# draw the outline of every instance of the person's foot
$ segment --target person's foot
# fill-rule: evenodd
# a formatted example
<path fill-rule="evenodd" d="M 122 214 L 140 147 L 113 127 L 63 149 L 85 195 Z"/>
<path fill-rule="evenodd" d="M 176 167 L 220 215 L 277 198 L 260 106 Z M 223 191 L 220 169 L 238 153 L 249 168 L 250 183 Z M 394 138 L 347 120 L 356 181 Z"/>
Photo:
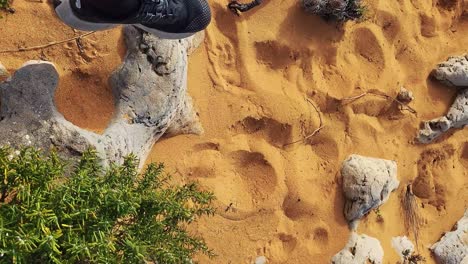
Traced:
<path fill-rule="evenodd" d="M 99 0 L 54 0 L 55 8 L 57 14 L 64 23 L 76 29 L 87 31 L 104 30 L 123 24 L 134 25 L 146 31 L 154 34 L 162 38 L 175 39 L 181 39 L 192 35 L 197 32 L 205 29 L 211 21 L 211 14 L 209 6 L 206 0 L 129 0 L 136 1 L 139 7 L 124 16 L 120 9 L 118 14 L 113 15 L 113 10 L 116 10 L 114 5 L 106 9 L 101 5 L 95 5 L 90 2 Z"/>

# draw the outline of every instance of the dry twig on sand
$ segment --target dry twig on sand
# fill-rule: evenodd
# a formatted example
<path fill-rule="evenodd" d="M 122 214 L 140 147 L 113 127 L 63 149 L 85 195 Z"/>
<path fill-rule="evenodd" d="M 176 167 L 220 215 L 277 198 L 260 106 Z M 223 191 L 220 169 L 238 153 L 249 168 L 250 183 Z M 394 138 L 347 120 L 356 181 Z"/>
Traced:
<path fill-rule="evenodd" d="M 420 218 L 418 212 L 418 207 L 415 196 L 412 191 L 412 185 L 408 184 L 402 199 L 402 206 L 404 213 L 405 226 L 407 230 L 409 230 L 413 233 L 416 245 L 416 251 L 418 251 L 419 245 L 418 247 L 419 229 L 421 223 Z"/>
<path fill-rule="evenodd" d="M 318 128 L 314 130 L 314 131 L 303 138 L 286 144 L 282 147 L 284 147 L 298 143 L 306 140 L 316 135 L 319 131 L 323 129 L 324 127 L 322 116 L 320 111 L 317 106 L 313 103 L 309 99 L 305 98 L 308 103 L 313 106 L 313 107 L 317 113 L 319 118 L 319 121 L 320 123 Z"/>
<path fill-rule="evenodd" d="M 386 94 L 373 92 L 369 91 L 367 91 L 357 96 L 348 97 L 340 99 L 341 102 L 347 102 L 343 104 L 345 104 L 353 102 L 368 95 L 372 95 L 377 96 L 396 103 L 400 105 L 402 108 L 402 110 L 406 110 L 414 114 L 417 114 L 416 110 L 411 107 L 405 103 L 404 103 L 396 98 L 390 96 Z"/>
<path fill-rule="evenodd" d="M 71 38 L 59 41 L 56 41 L 50 42 L 46 44 L 36 46 L 19 48 L 18 49 L 14 49 L 0 50 L 0 54 L 3 53 L 7 53 L 22 52 L 34 50 L 42 49 L 61 44 L 66 43 L 71 41 L 75 41 L 95 33 L 97 31 L 91 31 L 93 32 L 88 32 Z"/>

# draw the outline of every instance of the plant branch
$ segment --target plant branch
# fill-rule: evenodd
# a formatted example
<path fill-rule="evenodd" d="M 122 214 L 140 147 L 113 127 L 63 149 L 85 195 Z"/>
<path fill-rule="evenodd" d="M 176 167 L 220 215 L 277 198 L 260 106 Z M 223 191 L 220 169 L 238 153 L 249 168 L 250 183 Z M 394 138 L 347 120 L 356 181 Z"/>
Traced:
<path fill-rule="evenodd" d="M 380 97 L 390 101 L 395 102 L 401 106 L 403 110 L 406 110 L 414 114 L 417 114 L 417 111 L 413 108 L 397 99 L 386 94 L 373 92 L 368 91 L 356 96 L 348 97 L 340 99 L 341 102 L 345 101 L 348 103 L 354 102 L 355 101 L 368 95 L 372 95 Z"/>
<path fill-rule="evenodd" d="M 308 99 L 306 97 L 306 100 L 315 110 L 318 115 L 320 124 L 318 128 L 314 130 L 314 131 L 303 138 L 286 144 L 282 147 L 284 147 L 298 143 L 306 140 L 314 136 L 321 131 L 324 127 L 322 116 L 320 111 L 317 106 Z"/>
<path fill-rule="evenodd" d="M 91 31 L 93 32 L 88 32 L 71 38 L 59 41 L 56 41 L 50 42 L 46 44 L 36 46 L 19 48 L 18 49 L 14 49 L 0 50 L 0 54 L 3 53 L 7 53 L 22 52 L 41 49 L 47 48 L 52 46 L 61 44 L 77 40 L 90 35 L 96 33 L 96 31 Z"/>

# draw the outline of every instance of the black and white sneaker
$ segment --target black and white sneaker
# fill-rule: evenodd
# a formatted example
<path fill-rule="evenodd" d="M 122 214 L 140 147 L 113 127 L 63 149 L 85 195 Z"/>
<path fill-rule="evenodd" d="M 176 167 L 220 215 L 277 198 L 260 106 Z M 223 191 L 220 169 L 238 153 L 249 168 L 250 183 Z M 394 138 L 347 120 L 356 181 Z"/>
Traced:
<path fill-rule="evenodd" d="M 76 29 L 86 31 L 106 30 L 122 24 L 134 25 L 146 31 L 154 34 L 162 38 L 171 39 L 179 39 L 188 37 L 206 28 L 210 22 L 211 18 L 211 14 L 209 6 L 206 0 L 134 0 L 139 8 L 134 12 L 123 18 L 110 15 L 103 12 L 88 2 L 91 0 L 55 0 L 55 10 L 60 19 L 66 24 Z"/>

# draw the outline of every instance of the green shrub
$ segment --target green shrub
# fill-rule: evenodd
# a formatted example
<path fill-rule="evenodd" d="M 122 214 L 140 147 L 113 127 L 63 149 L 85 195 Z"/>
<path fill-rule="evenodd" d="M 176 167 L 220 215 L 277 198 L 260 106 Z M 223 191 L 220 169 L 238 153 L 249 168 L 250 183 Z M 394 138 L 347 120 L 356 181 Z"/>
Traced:
<path fill-rule="evenodd" d="M 190 235 L 184 227 L 204 215 L 209 215 L 214 212 L 211 206 L 213 194 L 199 190 L 195 184 L 173 186 L 168 183 L 168 177 L 163 175 L 163 165 L 150 164 L 142 174 L 137 173 L 137 160 L 132 156 L 128 157 L 122 165 L 113 165 L 108 169 L 103 169 L 94 151 L 88 151 L 73 168 L 67 169 L 66 163 L 53 153 L 46 156 L 34 149 L 28 148 L 16 153 L 7 148 L 0 148 L 0 263 L 144 263 L 148 261 L 155 263 L 190 263 L 194 254 L 203 253 L 212 256 L 212 252 L 207 247 L 202 239 Z"/>
<path fill-rule="evenodd" d="M 10 5 L 10 0 L 0 0 L 0 9 L 5 9 L 9 7 Z"/>

